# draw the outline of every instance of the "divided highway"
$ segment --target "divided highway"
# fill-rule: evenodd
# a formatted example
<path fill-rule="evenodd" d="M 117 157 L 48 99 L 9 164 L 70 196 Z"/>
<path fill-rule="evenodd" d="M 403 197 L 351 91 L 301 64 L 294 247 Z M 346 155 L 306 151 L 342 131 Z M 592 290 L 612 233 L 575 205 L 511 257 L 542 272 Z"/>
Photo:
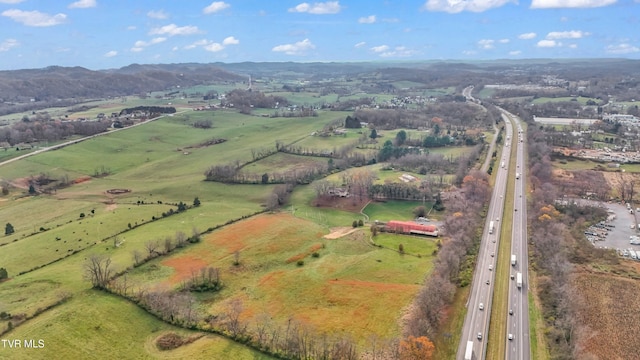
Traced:
<path fill-rule="evenodd" d="M 469 299 L 467 305 L 468 310 L 465 319 L 461 341 L 458 351 L 457 359 L 465 359 L 468 345 L 473 348 L 473 359 L 484 359 L 486 352 L 487 338 L 489 334 L 489 326 L 493 294 L 495 262 L 497 258 L 497 252 L 499 245 L 504 207 L 504 195 L 506 191 L 510 158 L 510 152 L 507 148 L 496 162 L 494 169 L 496 176 L 495 186 L 492 195 L 487 213 L 487 217 L 478 256 Z M 510 122 L 506 122 L 505 127 L 506 144 L 513 141 L 513 128 Z"/>
<path fill-rule="evenodd" d="M 514 280 L 510 280 L 508 296 L 509 315 L 504 315 L 507 319 L 507 331 L 510 335 L 506 340 L 506 360 L 530 360 L 530 344 L 528 302 L 528 272 L 527 243 L 527 218 L 526 195 L 526 171 L 524 171 L 525 157 L 525 135 L 519 121 L 514 115 L 502 110 L 505 120 L 513 121 L 516 125 L 518 130 L 517 138 L 516 159 L 516 179 L 514 197 L 514 212 L 512 230 L 511 248 L 512 258 L 515 254 L 515 265 L 512 261 L 510 274 Z M 520 287 L 518 283 L 518 272 L 522 278 Z"/>
<path fill-rule="evenodd" d="M 489 329 L 492 307 L 495 262 L 497 257 L 504 211 L 513 211 L 513 224 L 503 224 L 512 227 L 511 248 L 516 260 L 514 264 L 508 264 L 510 271 L 508 298 L 509 313 L 500 315 L 506 323 L 508 336 L 504 339 L 506 350 L 506 360 L 530 360 L 529 324 L 527 291 L 528 277 L 527 269 L 526 186 L 526 180 L 524 168 L 524 133 L 518 118 L 500 108 L 505 125 L 505 146 L 501 156 L 495 163 L 496 180 L 490 202 L 471 287 L 461 339 L 457 354 L 457 360 L 486 359 L 487 339 L 491 335 Z M 516 178 L 514 206 L 505 210 L 505 199 L 509 175 Z M 511 160 L 511 146 L 516 146 L 516 169 L 509 169 Z M 472 87 L 467 87 L 463 92 L 467 99 L 476 102 L 471 96 Z M 521 273 L 522 279 L 519 283 L 517 273 Z"/>

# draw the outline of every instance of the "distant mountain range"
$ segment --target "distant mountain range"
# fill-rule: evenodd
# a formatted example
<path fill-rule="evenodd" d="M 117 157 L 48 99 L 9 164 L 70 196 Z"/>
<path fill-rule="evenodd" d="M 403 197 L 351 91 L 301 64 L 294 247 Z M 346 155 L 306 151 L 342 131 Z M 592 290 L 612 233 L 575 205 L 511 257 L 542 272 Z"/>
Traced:
<path fill-rule="evenodd" d="M 637 79 L 640 61 L 625 59 L 532 59 L 528 60 L 502 60 L 463 62 L 457 61 L 387 62 L 314 62 L 310 63 L 292 62 L 255 62 L 202 64 L 198 63 L 130 65 L 118 69 L 100 70 L 90 70 L 85 68 L 52 66 L 40 69 L 0 71 L 0 107 L 9 103 L 27 103 L 33 100 L 50 103 L 63 99 L 82 99 L 141 94 L 152 91 L 175 90 L 178 85 L 183 88 L 201 84 L 246 81 L 250 75 L 254 78 L 267 77 L 283 80 L 316 80 L 367 73 L 390 80 L 410 80 L 427 83 L 441 77 L 454 74 L 471 82 L 470 76 L 488 76 L 496 80 L 514 73 L 506 71 L 518 69 L 518 74 L 561 74 L 570 78 L 589 78 L 596 74 L 600 76 L 604 73 L 619 77 L 629 76 Z"/>
<path fill-rule="evenodd" d="M 119 69 L 95 71 L 80 67 L 63 67 L 55 66 L 39 69 L 0 71 L 0 98 L 5 102 L 27 102 L 33 99 L 37 101 L 54 101 L 60 99 L 83 98 L 81 99 L 139 94 L 154 91 L 164 90 L 178 86 L 187 87 L 194 85 L 228 81 L 232 82 L 247 80 L 245 76 L 237 75 L 211 64 L 189 64 L 143 65 L 134 64 Z"/>

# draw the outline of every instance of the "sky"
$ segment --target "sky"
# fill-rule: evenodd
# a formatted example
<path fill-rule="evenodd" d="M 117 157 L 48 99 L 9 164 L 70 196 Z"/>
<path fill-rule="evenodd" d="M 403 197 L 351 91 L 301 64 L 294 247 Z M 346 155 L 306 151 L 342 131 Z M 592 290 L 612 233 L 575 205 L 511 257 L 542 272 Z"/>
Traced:
<path fill-rule="evenodd" d="M 131 64 L 237 62 L 394 61 L 449 60 L 465 61 L 503 59 L 560 58 L 621 58 L 640 59 L 640 0 L 351 0 L 310 2 L 283 0 L 231 0 L 219 1 L 173 0 L 0 0 L 0 70 L 7 70 L 55 66 L 79 66 L 94 70 L 118 68 Z"/>

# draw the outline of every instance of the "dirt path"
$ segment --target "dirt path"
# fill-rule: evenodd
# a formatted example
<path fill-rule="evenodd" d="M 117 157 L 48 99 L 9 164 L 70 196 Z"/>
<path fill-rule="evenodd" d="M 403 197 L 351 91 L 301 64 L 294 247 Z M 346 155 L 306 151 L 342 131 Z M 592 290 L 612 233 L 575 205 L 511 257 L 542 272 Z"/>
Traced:
<path fill-rule="evenodd" d="M 337 239 L 352 233 L 358 230 L 358 228 L 346 227 L 339 227 L 337 228 L 333 228 L 331 229 L 331 233 L 328 234 L 323 236 L 323 238 L 328 239 Z"/>

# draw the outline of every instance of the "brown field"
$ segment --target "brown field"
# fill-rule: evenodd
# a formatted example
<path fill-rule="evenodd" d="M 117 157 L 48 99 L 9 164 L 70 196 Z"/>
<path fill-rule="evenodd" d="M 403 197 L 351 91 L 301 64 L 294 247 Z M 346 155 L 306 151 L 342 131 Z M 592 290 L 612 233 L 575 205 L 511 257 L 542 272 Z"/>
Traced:
<path fill-rule="evenodd" d="M 167 266 L 173 268 L 174 273 L 168 281 L 172 286 L 179 283 L 190 278 L 193 272 L 198 273 L 201 268 L 207 267 L 208 263 L 201 259 L 194 256 L 182 256 L 180 257 L 169 258 L 161 262 L 162 265 Z"/>
<path fill-rule="evenodd" d="M 337 209 L 345 211 L 353 212 L 358 213 L 368 203 L 368 199 L 363 198 L 359 199 L 355 197 L 346 197 L 326 196 L 318 197 L 312 201 L 312 205 L 319 207 L 325 207 Z"/>
<path fill-rule="evenodd" d="M 251 324 L 267 314 L 278 326 L 283 326 L 291 319 L 319 332 L 334 334 L 349 333 L 362 347 L 373 334 L 385 339 L 398 336 L 401 326 L 399 320 L 419 289 L 422 281 L 432 266 L 432 258 L 401 257 L 395 252 L 373 247 L 365 240 L 369 234 L 360 228 L 335 240 L 322 239 L 328 229 L 303 219 L 297 218 L 288 213 L 259 215 L 224 227 L 204 237 L 201 243 L 190 246 L 160 262 L 159 274 L 153 275 L 153 267 L 141 267 L 138 279 L 134 274 L 132 281 L 154 279 L 151 288 L 165 288 L 174 287 L 191 276 L 191 271 L 210 266 L 219 269 L 223 287 L 218 293 L 207 295 L 202 309 L 210 314 L 224 314 L 232 301 L 240 300 L 242 304 L 241 318 Z M 239 265 L 235 265 L 236 251 Z M 297 264 L 297 260 L 304 260 L 304 264 Z M 317 251 L 319 256 L 310 256 Z"/>
<path fill-rule="evenodd" d="M 580 334 L 579 353 L 577 358 L 610 359 L 637 359 L 639 354 L 638 341 L 640 322 L 640 281 L 613 275 L 580 272 L 575 280 L 576 284 L 582 296 L 582 306 L 578 313 L 580 321 L 589 327 L 584 333 Z"/>

